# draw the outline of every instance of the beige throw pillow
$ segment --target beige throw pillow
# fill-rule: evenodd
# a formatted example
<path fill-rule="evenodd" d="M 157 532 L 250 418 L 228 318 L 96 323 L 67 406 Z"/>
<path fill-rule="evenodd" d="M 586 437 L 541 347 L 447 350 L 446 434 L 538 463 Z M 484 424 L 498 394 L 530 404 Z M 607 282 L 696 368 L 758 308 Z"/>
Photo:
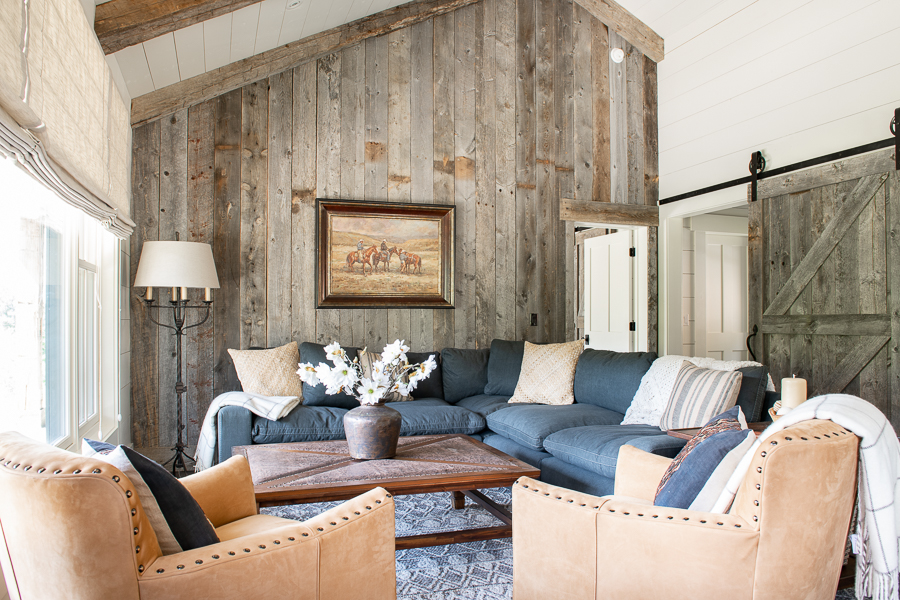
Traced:
<path fill-rule="evenodd" d="M 372 352 L 365 350 L 361 350 L 358 354 L 360 363 L 363 371 L 363 378 L 372 379 L 373 364 L 377 361 L 381 360 L 381 353 Z M 404 396 L 397 392 L 390 392 L 382 399 L 386 402 L 402 402 L 414 400 L 411 396 Z M 408 382 L 408 376 L 403 377 L 404 382 Z"/>
<path fill-rule="evenodd" d="M 584 347 L 584 339 L 568 343 L 538 345 L 525 342 L 524 355 L 517 385 L 509 403 L 533 403 L 555 405 L 574 404 L 574 391 L 573 387 L 576 365 Z"/>
<path fill-rule="evenodd" d="M 701 427 L 706 425 L 710 419 L 731 408 L 736 404 L 742 381 L 742 373 L 738 371 L 724 371 L 700 368 L 685 360 L 680 369 L 667 406 L 659 425 L 662 430 Z"/>
<path fill-rule="evenodd" d="M 242 350 L 228 349 L 231 356 L 244 391 L 265 396 L 296 396 L 302 400 L 302 382 L 297 372 L 300 358 L 297 343 L 291 342 L 278 348 L 263 350 Z"/>

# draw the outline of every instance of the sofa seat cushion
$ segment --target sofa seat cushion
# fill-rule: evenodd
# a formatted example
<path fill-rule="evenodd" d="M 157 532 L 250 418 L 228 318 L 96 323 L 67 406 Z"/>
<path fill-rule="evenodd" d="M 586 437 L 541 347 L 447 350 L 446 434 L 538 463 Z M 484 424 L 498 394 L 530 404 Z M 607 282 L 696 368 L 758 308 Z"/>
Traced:
<path fill-rule="evenodd" d="M 508 403 L 510 396 L 506 395 L 478 395 L 465 398 L 459 401 L 456 405 L 462 407 L 486 417 L 492 413 L 498 410 L 512 407 L 517 405 Z"/>
<path fill-rule="evenodd" d="M 473 434 L 481 432 L 487 426 L 484 417 L 465 408 L 454 406 L 440 399 L 431 398 L 399 403 L 390 403 L 389 406 L 399 412 L 402 418 L 400 436 L 407 436 L 447 434 Z"/>
<path fill-rule="evenodd" d="M 342 439 L 345 437 L 343 422 L 343 416 L 348 412 L 346 409 L 333 407 L 300 405 L 294 409 L 286 416 L 280 420 L 274 421 L 254 415 L 252 423 L 251 438 L 254 444 L 262 444 L 296 442 Z"/>
<path fill-rule="evenodd" d="M 487 424 L 492 431 L 531 449 L 544 450 L 543 442 L 548 436 L 559 431 L 575 427 L 595 425 L 616 425 L 622 421 L 623 414 L 599 407 L 587 404 L 555 405 L 513 404 L 507 409 L 494 412 L 487 416 Z"/>
<path fill-rule="evenodd" d="M 648 425 L 601 425 L 565 429 L 548 436 L 544 441 L 545 450 L 555 457 L 567 463 L 609 478 L 614 478 L 619 450 L 620 447 L 627 444 L 652 453 L 670 458 L 675 456 L 685 444 L 686 440 L 668 436 L 657 427 Z"/>

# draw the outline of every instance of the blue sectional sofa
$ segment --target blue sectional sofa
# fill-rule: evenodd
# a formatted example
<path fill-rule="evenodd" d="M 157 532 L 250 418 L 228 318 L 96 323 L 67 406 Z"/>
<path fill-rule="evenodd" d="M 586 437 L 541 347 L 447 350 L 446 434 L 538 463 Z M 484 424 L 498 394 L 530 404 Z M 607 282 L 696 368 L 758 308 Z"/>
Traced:
<path fill-rule="evenodd" d="M 560 406 L 508 403 L 516 387 L 524 351 L 524 342 L 493 340 L 490 350 L 446 349 L 437 354 L 439 368 L 413 392 L 413 401 L 390 403 L 402 416 L 401 435 L 466 434 L 540 469 L 541 481 L 597 495 L 612 494 L 618 449 L 625 443 L 665 457 L 674 457 L 686 442 L 668 435 L 653 425 L 620 425 L 645 373 L 656 358 L 656 353 L 623 353 L 586 349 L 577 363 L 574 385 L 575 404 Z M 358 404 L 345 394 L 326 395 L 323 388 L 304 385 L 304 403 L 278 422 L 254 415 L 242 407 L 225 406 L 218 414 L 219 461 L 230 458 L 234 446 L 344 438 L 343 415 Z M 759 421 L 765 406 L 774 402 L 774 397 L 766 397 L 767 367 L 742 368 L 743 378 L 739 401 L 749 421 Z M 323 346 L 305 342 L 300 346 L 301 362 L 326 362 Z M 422 361 L 431 353 L 409 353 L 410 362 Z M 358 349 L 349 348 L 348 353 L 354 357 Z"/>

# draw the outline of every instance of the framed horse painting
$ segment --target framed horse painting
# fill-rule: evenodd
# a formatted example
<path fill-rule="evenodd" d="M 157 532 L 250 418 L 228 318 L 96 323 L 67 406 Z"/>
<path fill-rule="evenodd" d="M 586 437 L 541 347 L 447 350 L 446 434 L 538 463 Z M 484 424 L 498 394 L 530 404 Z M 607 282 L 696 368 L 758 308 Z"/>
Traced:
<path fill-rule="evenodd" d="M 455 207 L 451 205 L 392 203 L 316 199 L 316 292 L 318 308 L 400 307 L 405 308 L 454 308 L 454 263 Z"/>

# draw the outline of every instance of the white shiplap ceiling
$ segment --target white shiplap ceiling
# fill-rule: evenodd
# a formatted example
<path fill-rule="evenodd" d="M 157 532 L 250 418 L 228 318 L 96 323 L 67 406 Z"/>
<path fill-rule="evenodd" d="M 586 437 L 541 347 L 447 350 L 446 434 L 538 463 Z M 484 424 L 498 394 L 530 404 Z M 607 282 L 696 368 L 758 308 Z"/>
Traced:
<path fill-rule="evenodd" d="M 662 198 L 747 175 L 751 151 L 761 150 L 772 168 L 890 137 L 888 126 L 895 107 L 900 107 L 900 0 L 617 0 L 664 38 L 666 55 L 658 70 L 659 90 L 660 189 Z M 745 190 L 737 188 L 729 192 L 741 200 Z"/>
<path fill-rule="evenodd" d="M 393 7 L 410 0 L 264 0 L 264 1 L 121 50 L 108 57 L 113 71 L 121 74 L 120 84 L 124 84 L 129 94 L 133 98 L 274 48 Z"/>

